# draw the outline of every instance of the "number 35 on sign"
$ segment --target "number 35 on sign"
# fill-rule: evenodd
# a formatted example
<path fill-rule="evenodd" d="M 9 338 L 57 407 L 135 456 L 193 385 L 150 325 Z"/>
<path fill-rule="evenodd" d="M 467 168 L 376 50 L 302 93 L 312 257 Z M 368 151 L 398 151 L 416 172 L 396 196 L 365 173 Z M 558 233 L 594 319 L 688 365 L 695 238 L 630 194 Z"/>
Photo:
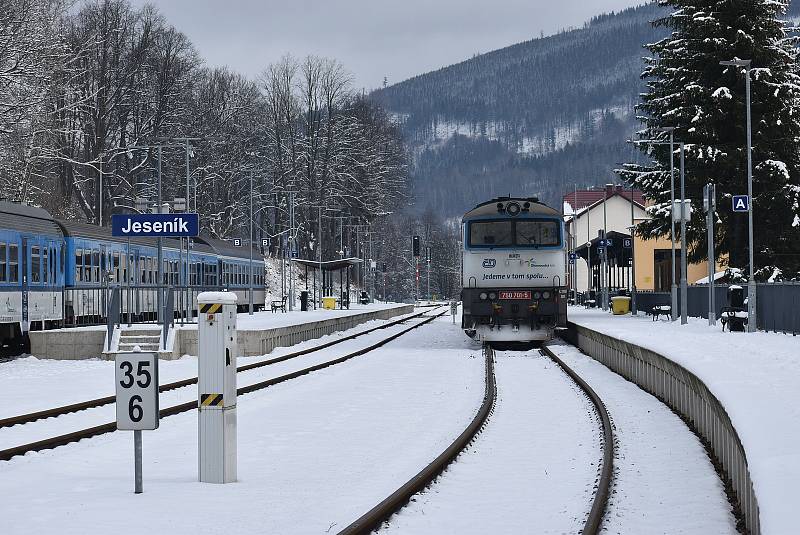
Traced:
<path fill-rule="evenodd" d="M 158 372 L 158 359 L 156 353 L 134 352 L 116 354 L 115 365 L 116 402 L 117 430 L 153 430 L 159 427 Z"/>

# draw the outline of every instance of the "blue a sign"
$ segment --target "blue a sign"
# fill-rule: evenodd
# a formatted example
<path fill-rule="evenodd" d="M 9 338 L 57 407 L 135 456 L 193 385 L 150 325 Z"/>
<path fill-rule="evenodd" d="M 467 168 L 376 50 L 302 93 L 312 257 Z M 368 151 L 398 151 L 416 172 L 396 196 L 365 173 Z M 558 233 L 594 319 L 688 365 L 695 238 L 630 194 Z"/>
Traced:
<path fill-rule="evenodd" d="M 172 214 L 118 214 L 112 215 L 112 235 L 119 237 L 195 237 L 199 235 L 199 215 L 195 213 L 174 213 Z"/>
<path fill-rule="evenodd" d="M 577 253 L 570 253 L 569 256 L 570 260 L 575 261 L 577 258 Z"/>
<path fill-rule="evenodd" d="M 732 200 L 733 208 L 733 212 L 749 212 L 750 200 L 749 196 L 745 195 L 739 195 L 737 196 L 733 196 Z"/>

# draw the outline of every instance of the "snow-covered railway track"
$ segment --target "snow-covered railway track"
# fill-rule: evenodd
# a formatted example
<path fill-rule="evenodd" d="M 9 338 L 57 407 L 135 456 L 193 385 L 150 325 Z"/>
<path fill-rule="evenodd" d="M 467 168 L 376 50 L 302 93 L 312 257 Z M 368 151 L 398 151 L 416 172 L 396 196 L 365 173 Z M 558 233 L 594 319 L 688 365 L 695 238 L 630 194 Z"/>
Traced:
<path fill-rule="evenodd" d="M 442 316 L 445 312 L 435 313 L 435 308 L 410 315 L 391 322 L 331 341 L 274 358 L 243 365 L 237 368 L 237 373 L 250 372 L 305 356 L 377 331 L 401 325 L 410 320 L 424 318 L 423 320 L 367 346 L 334 359 L 327 359 L 302 368 L 293 370 L 288 373 L 250 382 L 238 388 L 237 393 L 241 395 L 273 386 L 346 361 L 370 352 L 403 335 Z M 0 449 L 0 461 L 6 461 L 16 456 L 35 451 L 50 449 L 83 439 L 115 431 L 117 423 L 113 421 L 87 427 L 37 440 Z M 113 412 L 113 407 L 106 407 L 116 401 L 114 396 L 106 397 L 29 414 L 0 420 L 0 427 L 29 426 L 42 419 L 54 418 L 56 422 L 75 413 L 89 413 L 93 410 L 105 410 Z M 191 393 L 189 387 L 197 383 L 198 378 L 194 377 L 159 386 L 159 392 L 172 392 L 175 397 L 192 397 L 191 401 L 184 402 L 161 409 L 160 414 L 161 418 L 189 411 L 197 407 L 196 395 Z"/>
<path fill-rule="evenodd" d="M 449 475 L 457 482 L 450 486 L 468 487 L 443 500 L 449 503 L 437 509 L 437 502 L 447 491 L 432 490 L 429 504 L 420 505 L 415 502 L 411 515 L 425 520 L 407 522 L 402 513 L 398 516 L 393 516 L 415 499 L 415 495 L 434 485 L 437 479 L 476 439 L 481 430 L 486 428 L 489 435 L 496 434 L 495 441 L 508 443 L 508 430 L 525 423 L 536 429 L 539 434 L 551 440 L 545 425 L 537 421 L 520 422 L 518 416 L 511 417 L 516 421 L 510 422 L 508 417 L 518 409 L 510 400 L 501 418 L 506 420 L 493 425 L 496 415 L 489 421 L 498 401 L 495 353 L 491 348 L 486 348 L 486 379 L 484 400 L 468 427 L 432 462 L 388 497 L 343 530 L 338 535 L 365 535 L 383 527 L 388 531 L 404 532 L 440 532 L 446 528 L 430 518 L 440 516 L 446 518 L 447 530 L 461 533 L 494 531 L 499 532 L 516 532 L 525 526 L 505 526 L 510 529 L 493 529 L 501 526 L 479 526 L 472 524 L 468 514 L 464 515 L 454 512 L 460 508 L 470 509 L 470 505 L 451 507 L 453 501 L 459 500 L 459 492 L 482 503 L 490 511 L 475 512 L 475 520 L 492 520 L 503 515 L 486 502 L 498 499 L 497 494 L 505 494 L 499 498 L 507 501 L 516 497 L 513 482 L 504 479 L 485 463 L 465 458 L 464 463 L 471 466 L 459 474 Z M 569 378 L 553 381 L 552 372 L 543 371 L 544 364 L 540 362 L 534 373 L 543 376 L 538 380 L 543 383 L 559 383 L 562 390 L 569 381 L 578 387 L 589 399 L 598 417 L 591 422 L 600 422 L 603 449 L 602 464 L 598 474 L 596 468 L 595 449 L 582 447 L 581 460 L 576 462 L 582 466 L 584 473 L 572 477 L 580 481 L 575 488 L 592 487 L 591 507 L 584 520 L 574 520 L 586 535 L 598 533 L 607 504 L 613 469 L 613 456 L 614 438 L 610 419 L 602 401 L 587 383 L 554 354 L 545 348 L 541 353 L 559 366 Z M 515 364 L 500 376 L 520 376 L 531 371 L 524 363 L 533 361 L 529 355 L 516 354 L 512 357 L 502 356 L 504 367 L 507 359 Z M 532 404 L 529 396 L 519 388 L 522 384 L 509 384 L 509 398 L 524 399 L 527 406 Z M 579 438 L 568 434 L 563 437 L 582 443 L 591 441 L 596 432 L 583 425 L 583 433 Z M 475 475 L 489 473 L 498 492 L 493 492 Z M 524 475 L 517 474 L 517 483 L 530 488 L 538 484 Z M 498 464 L 509 466 L 526 465 L 524 459 L 503 459 Z M 540 463 L 546 466 L 550 461 L 540 459 L 528 464 L 525 468 L 541 467 Z M 493 444 L 485 447 L 493 458 L 498 453 Z M 584 400 L 567 410 L 583 410 Z M 566 515 L 563 511 L 553 516 L 556 522 Z M 526 451 L 525 445 L 517 444 L 516 450 Z M 551 426 L 559 426 L 563 422 L 549 422 Z M 554 405 L 570 405 L 555 400 Z M 528 455 L 535 456 L 535 452 L 527 450 Z M 558 526 L 568 532 L 568 526 Z M 552 450 L 541 456 L 552 455 Z M 555 449 L 560 450 L 562 445 L 556 445 Z M 488 427 L 498 427 L 489 432 Z M 486 437 L 482 436 L 476 440 L 481 441 Z M 513 523 L 515 519 L 505 518 Z M 526 470 L 520 466 L 521 473 Z M 590 420 L 587 415 L 585 424 Z M 562 497 L 565 502 L 570 498 Z M 555 457 L 562 455 L 556 452 Z"/>

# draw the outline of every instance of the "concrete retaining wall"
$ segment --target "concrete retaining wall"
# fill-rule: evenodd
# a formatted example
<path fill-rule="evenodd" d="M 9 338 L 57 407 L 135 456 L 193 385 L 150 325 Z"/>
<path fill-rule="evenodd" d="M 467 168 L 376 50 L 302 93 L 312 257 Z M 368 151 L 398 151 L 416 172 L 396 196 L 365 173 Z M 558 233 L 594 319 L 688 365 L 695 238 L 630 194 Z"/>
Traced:
<path fill-rule="evenodd" d="M 255 356 L 267 354 L 277 347 L 285 347 L 351 328 L 371 320 L 386 319 L 414 312 L 414 305 L 403 305 L 392 308 L 371 311 L 345 316 L 338 316 L 320 321 L 260 330 L 237 330 L 239 356 Z M 30 332 L 31 354 L 40 358 L 59 359 L 82 359 L 102 357 L 106 330 L 74 329 Z M 173 331 L 175 339 L 172 354 L 160 352 L 160 358 L 175 359 L 187 354 L 197 355 L 197 345 L 198 331 L 194 329 L 177 329 Z"/>
<path fill-rule="evenodd" d="M 277 347 L 286 347 L 344 330 L 350 329 L 365 322 L 380 319 L 389 319 L 396 316 L 412 313 L 414 309 L 413 305 L 406 305 L 393 308 L 345 316 L 341 316 L 320 321 L 300 324 L 285 327 L 261 330 L 237 330 L 238 349 L 240 357 L 266 355 Z M 185 354 L 198 355 L 197 345 L 198 331 L 194 329 L 177 330 L 173 358 L 179 358 Z"/>
<path fill-rule="evenodd" d="M 31 354 L 41 358 L 46 358 L 64 360 L 77 360 L 102 357 L 105 339 L 106 330 L 94 329 L 65 329 L 54 331 L 31 331 L 29 335 L 31 346 Z"/>
<path fill-rule="evenodd" d="M 725 409 L 700 378 L 678 364 L 657 353 L 570 322 L 565 338 L 584 352 L 659 399 L 684 418 L 686 422 L 709 446 L 726 482 L 732 490 L 747 532 L 753 535 L 760 535 L 759 508 L 749 472 L 745 450 Z"/>

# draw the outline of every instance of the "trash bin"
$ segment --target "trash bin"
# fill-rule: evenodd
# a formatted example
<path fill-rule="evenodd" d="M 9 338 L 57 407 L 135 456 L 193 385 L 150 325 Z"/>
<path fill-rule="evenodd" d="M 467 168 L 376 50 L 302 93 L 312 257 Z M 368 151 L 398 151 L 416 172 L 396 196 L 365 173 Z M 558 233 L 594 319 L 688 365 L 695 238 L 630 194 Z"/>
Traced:
<path fill-rule="evenodd" d="M 332 296 L 323 296 L 322 299 L 323 309 L 328 310 L 334 310 L 336 306 L 336 297 Z"/>
<path fill-rule="evenodd" d="M 630 313 L 630 304 L 631 298 L 623 296 L 616 296 L 611 298 L 612 306 L 612 310 L 614 315 L 622 315 Z"/>
<path fill-rule="evenodd" d="M 359 300 L 360 304 L 365 305 L 369 303 L 369 297 L 367 292 L 365 291 L 361 291 Z"/>
<path fill-rule="evenodd" d="M 301 307 L 301 311 L 308 311 L 308 306 L 309 292 L 307 291 L 301 291 L 300 298 Z"/>

